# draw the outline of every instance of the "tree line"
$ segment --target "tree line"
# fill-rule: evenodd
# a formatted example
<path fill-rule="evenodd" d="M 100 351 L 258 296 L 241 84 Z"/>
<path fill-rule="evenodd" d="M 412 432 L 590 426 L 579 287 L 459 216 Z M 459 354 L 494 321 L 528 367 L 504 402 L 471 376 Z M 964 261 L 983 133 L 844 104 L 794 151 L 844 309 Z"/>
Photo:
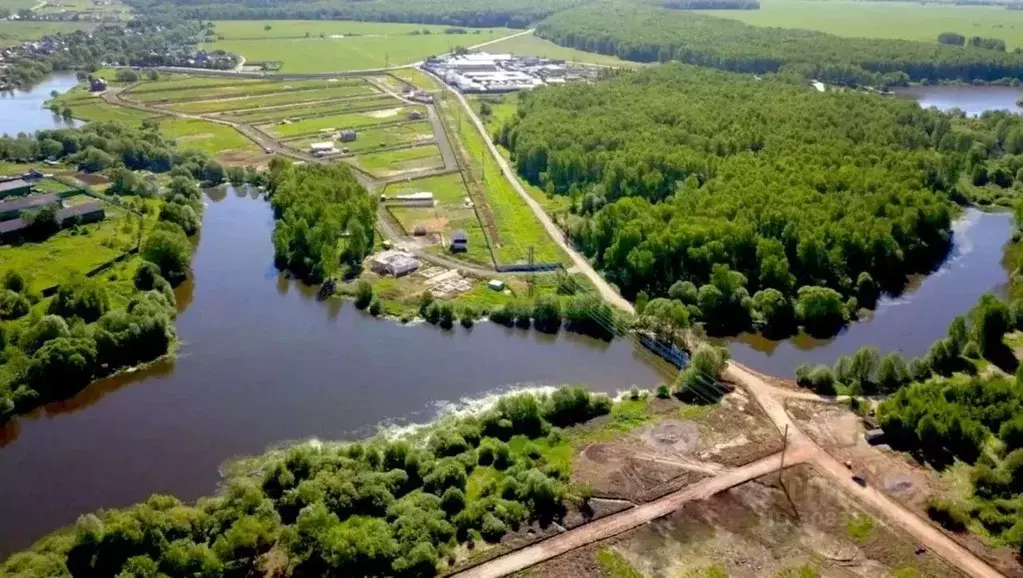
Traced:
<path fill-rule="evenodd" d="M 953 130 L 951 119 L 934 110 L 921 110 L 915 103 L 856 93 L 820 94 L 801 84 L 669 64 L 589 85 L 575 85 L 532 91 L 519 97 L 518 113 L 503 125 L 495 139 L 511 151 L 518 173 L 550 194 L 572 197 L 569 221 L 570 237 L 629 298 L 667 298 L 681 304 L 691 321 L 702 321 L 712 332 L 729 333 L 756 326 L 776 335 L 788 335 L 800 324 L 815 334 L 831 334 L 862 307 L 871 307 L 882 291 L 900 290 L 908 273 L 925 271 L 946 255 L 957 182 L 964 163 L 962 149 L 971 150 L 971 133 Z"/>
<path fill-rule="evenodd" d="M 604 394 L 590 394 L 580 387 L 563 388 L 549 394 L 519 394 L 502 397 L 492 408 L 478 414 L 441 421 L 409 439 L 387 439 L 381 436 L 360 442 L 319 446 L 304 444 L 258 458 L 255 475 L 230 479 L 222 493 L 189 506 L 172 497 L 155 495 L 136 506 L 81 516 L 73 527 L 37 542 L 30 550 L 14 554 L 0 565 L 0 574 L 29 577 L 88 576 L 202 576 L 208 578 L 262 574 L 272 565 L 276 576 L 432 576 L 453 564 L 458 550 L 498 542 L 508 532 L 535 520 L 547 523 L 561 519 L 571 507 L 588 513 L 589 487 L 571 483 L 565 463 L 547 460 L 547 450 L 565 443 L 562 429 L 611 412 L 613 402 Z"/>
<path fill-rule="evenodd" d="M 940 44 L 959 46 L 963 46 L 968 45 L 977 48 L 981 48 L 1003 52 L 1006 50 L 1006 45 L 1003 40 L 995 38 L 986 38 L 978 36 L 973 36 L 968 39 L 963 35 L 952 32 L 939 33 L 937 39 Z"/>
<path fill-rule="evenodd" d="M 949 80 L 990 82 L 1023 78 L 1023 54 L 893 39 L 845 38 L 815 31 L 754 26 L 731 20 L 638 4 L 597 2 L 555 13 L 536 26 L 536 35 L 562 45 L 641 62 L 664 62 L 675 60 L 695 65 L 756 74 L 785 72 L 801 78 L 815 78 L 830 84 L 853 85 L 901 85 L 910 82 L 934 82 Z"/>
<path fill-rule="evenodd" d="M 304 279 L 316 282 L 321 281 L 336 273 L 359 269 L 364 258 L 371 252 L 374 242 L 376 211 L 376 199 L 366 191 L 345 164 L 294 165 L 282 159 L 273 159 L 269 172 L 269 192 L 275 219 L 275 226 L 272 236 L 275 252 L 275 264 L 279 269 L 287 270 Z"/>

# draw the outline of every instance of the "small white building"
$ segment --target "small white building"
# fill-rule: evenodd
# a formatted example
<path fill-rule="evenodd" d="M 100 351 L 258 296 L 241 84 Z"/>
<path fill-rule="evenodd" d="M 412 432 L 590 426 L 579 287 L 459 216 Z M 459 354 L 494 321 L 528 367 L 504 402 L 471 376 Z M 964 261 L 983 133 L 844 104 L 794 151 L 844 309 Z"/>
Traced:
<path fill-rule="evenodd" d="M 382 195 L 381 201 L 390 206 L 415 207 L 430 207 L 434 206 L 435 202 L 434 196 L 432 192 L 415 192 L 399 194 L 389 197 Z"/>
<path fill-rule="evenodd" d="M 309 148 L 311 153 L 315 155 L 322 155 L 329 154 L 337 152 L 337 151 L 333 142 L 322 142 L 318 143 L 311 143 Z"/>

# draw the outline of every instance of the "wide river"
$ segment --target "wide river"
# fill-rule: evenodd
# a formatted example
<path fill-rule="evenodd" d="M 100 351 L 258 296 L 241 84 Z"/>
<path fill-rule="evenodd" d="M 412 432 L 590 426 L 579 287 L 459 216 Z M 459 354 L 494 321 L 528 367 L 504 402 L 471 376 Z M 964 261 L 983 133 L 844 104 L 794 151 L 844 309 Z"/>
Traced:
<path fill-rule="evenodd" d="M 63 128 L 81 125 L 80 121 L 64 118 L 43 107 L 42 103 L 50 99 L 52 90 L 62 93 L 77 85 L 76 75 L 72 73 L 59 73 L 51 75 L 38 84 L 25 90 L 19 89 L 12 91 L 0 91 L 0 134 L 16 135 L 21 132 L 30 133 L 47 128 Z"/>
<path fill-rule="evenodd" d="M 177 359 L 140 372 L 98 382 L 67 403 L 55 404 L 0 431 L 0 555 L 26 546 L 50 530 L 73 522 L 80 513 L 128 504 L 162 492 L 190 500 L 216 489 L 218 466 L 233 456 L 257 453 L 278 442 L 311 438 L 338 439 L 371 433 L 377 424 L 428 421 L 442 407 L 517 387 L 542 384 L 583 383 L 596 390 L 614 392 L 635 385 L 649 388 L 668 378 L 644 350 L 623 339 L 609 343 L 563 332 L 556 337 L 483 323 L 470 330 L 443 331 L 427 325 L 404 327 L 390 321 L 370 318 L 346 302 L 317 300 L 313 289 L 283 278 L 272 266 L 272 217 L 267 202 L 238 190 L 211 192 L 189 282 L 178 288 L 178 331 L 183 344 Z M 983 291 L 996 290 L 1006 281 L 1000 258 L 1011 229 L 1010 217 L 969 210 L 958 224 L 953 255 L 937 273 L 915 281 L 901 298 L 884 299 L 870 321 L 858 323 L 833 340 L 769 342 L 752 338 L 731 340 L 734 357 L 766 372 L 788 376 L 800 361 L 828 362 L 867 343 L 919 355 L 943 332 L 952 316 L 967 311 Z M 28 108 L 0 99 L 0 133 L 31 130 L 16 117 Z M 48 98 L 51 88 L 33 90 L 36 109 Z"/>

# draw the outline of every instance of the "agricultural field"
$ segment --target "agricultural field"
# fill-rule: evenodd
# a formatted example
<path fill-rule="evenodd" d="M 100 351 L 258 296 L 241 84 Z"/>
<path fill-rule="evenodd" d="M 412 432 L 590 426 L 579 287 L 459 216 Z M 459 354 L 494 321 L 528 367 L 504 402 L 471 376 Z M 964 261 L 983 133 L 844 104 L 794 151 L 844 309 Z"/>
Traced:
<path fill-rule="evenodd" d="M 412 63 L 433 55 L 449 52 L 456 46 L 472 46 L 510 35 L 515 31 L 501 28 L 466 29 L 467 34 L 445 34 L 446 26 L 338 21 L 218 21 L 216 25 L 217 41 L 203 47 L 207 49 L 221 49 L 244 56 L 248 62 L 283 62 L 281 73 L 309 73 L 375 69 Z"/>
<path fill-rule="evenodd" d="M 44 36 L 60 33 L 69 33 L 78 30 L 93 30 L 98 23 L 88 22 L 53 22 L 31 21 L 18 21 L 0 20 L 0 45 L 12 44 L 27 41 L 36 40 Z"/>
<path fill-rule="evenodd" d="M 457 134 L 464 157 L 468 162 L 474 180 L 482 183 L 485 198 L 496 229 L 496 236 L 493 240 L 495 255 L 500 264 L 511 264 L 527 261 L 530 248 L 533 248 L 535 262 L 566 262 L 566 257 L 555 243 L 550 239 L 542 225 L 511 184 L 502 174 L 498 163 L 490 154 L 482 137 L 459 104 L 452 99 L 442 99 L 440 103 L 446 123 L 453 134 Z"/>
<path fill-rule="evenodd" d="M 439 149 L 436 145 L 424 145 L 394 150 L 370 153 L 357 156 L 354 161 L 355 165 L 369 173 L 376 178 L 385 178 L 409 172 L 432 169 L 443 168 L 444 164 Z"/>
<path fill-rule="evenodd" d="M 324 131 L 352 128 L 356 129 L 380 124 L 405 120 L 409 112 L 418 111 L 424 115 L 426 114 L 426 108 L 422 106 L 403 105 L 398 107 L 364 112 L 316 117 L 302 120 L 289 124 L 275 125 L 271 127 L 266 127 L 269 133 L 281 138 L 304 135 Z"/>
<path fill-rule="evenodd" d="M 378 149 L 425 142 L 435 139 L 430 122 L 412 121 L 405 123 L 392 125 L 376 128 L 370 128 L 358 131 L 358 135 L 355 141 L 337 143 L 339 148 L 347 148 L 349 152 L 356 153 L 370 152 Z M 285 141 L 286 146 L 299 150 L 305 150 L 310 144 L 324 140 L 323 135 L 315 134 Z"/>
<path fill-rule="evenodd" d="M 1006 10 L 1004 6 L 972 6 L 945 4 L 898 2 L 865 2 L 849 0 L 820 1 L 816 0 L 762 0 L 760 10 L 707 10 L 700 13 L 742 21 L 752 25 L 816 30 L 848 37 L 893 38 L 933 42 L 941 32 L 955 32 L 968 36 L 994 37 L 1004 40 L 1008 49 L 1023 46 L 1023 11 Z"/>
<path fill-rule="evenodd" d="M 436 247 L 445 253 L 453 230 L 460 229 L 466 231 L 469 250 L 465 253 L 451 255 L 480 265 L 489 266 L 493 264 L 487 245 L 485 233 L 471 205 L 470 196 L 460 175 L 456 173 L 398 183 L 387 186 L 382 193 L 388 196 L 419 192 L 432 192 L 436 203 L 434 207 L 390 207 L 386 208 L 407 233 L 412 234 L 418 226 L 424 228 L 428 234 L 440 236 L 440 242 Z"/>
<path fill-rule="evenodd" d="M 420 89 L 430 91 L 436 90 L 441 88 L 439 84 L 432 77 L 420 70 L 415 68 L 406 68 L 402 69 L 391 71 L 392 75 Z"/>
<path fill-rule="evenodd" d="M 125 20 L 130 17 L 131 9 L 117 0 L 48 0 L 41 6 L 35 8 L 35 12 L 41 14 L 52 14 L 73 13 L 97 16 L 108 19 L 112 18 Z"/>
<path fill-rule="evenodd" d="M 225 112 L 221 116 L 228 120 L 253 124 L 258 124 L 280 120 L 288 119 L 292 120 L 314 116 L 339 114 L 347 112 L 385 108 L 393 106 L 399 102 L 392 97 L 384 95 L 370 95 L 370 96 L 339 99 L 312 104 L 304 104 L 292 106 L 276 106 L 272 108 L 263 108 L 255 110 L 244 110 Z"/>
<path fill-rule="evenodd" d="M 623 67 L 643 66 L 643 64 L 620 59 L 616 57 L 578 50 L 573 48 L 564 47 L 533 35 L 524 35 L 487 45 L 486 50 L 495 53 L 509 53 L 521 56 L 534 56 L 553 59 L 561 59 L 566 61 L 599 65 Z"/>
<path fill-rule="evenodd" d="M 250 156 L 255 160 L 262 155 L 262 150 L 254 143 L 232 127 L 207 121 L 189 119 L 167 118 L 160 123 L 160 129 L 162 133 L 171 138 L 175 139 L 178 149 L 197 149 L 220 158 L 232 158 L 237 159 L 244 156 Z"/>
<path fill-rule="evenodd" d="M 144 83 L 124 93 L 124 97 L 139 103 L 158 104 L 162 102 L 177 102 L 233 98 L 249 98 L 261 95 L 271 95 L 293 91 L 321 89 L 344 89 L 359 85 L 366 87 L 365 83 L 358 79 L 321 79 L 297 81 L 247 80 L 214 78 L 196 78 Z"/>
<path fill-rule="evenodd" d="M 287 90 L 283 87 L 279 88 L 279 92 L 256 95 L 241 95 L 230 98 L 215 100 L 193 100 L 163 106 L 170 110 L 192 114 L 201 114 L 236 110 L 259 109 L 264 107 L 316 102 L 339 98 L 368 95 L 374 94 L 377 90 L 369 85 L 357 86 L 343 86 L 302 90 Z"/>

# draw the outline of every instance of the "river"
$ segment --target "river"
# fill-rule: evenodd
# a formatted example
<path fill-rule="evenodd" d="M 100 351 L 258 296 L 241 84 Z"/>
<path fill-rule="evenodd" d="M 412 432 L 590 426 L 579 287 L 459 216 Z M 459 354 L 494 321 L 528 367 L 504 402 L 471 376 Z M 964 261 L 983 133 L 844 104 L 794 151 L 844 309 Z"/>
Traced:
<path fill-rule="evenodd" d="M 30 133 L 47 128 L 63 128 L 82 125 L 80 121 L 64 118 L 43 107 L 43 103 L 51 98 L 52 90 L 62 93 L 74 87 L 78 82 L 75 73 L 56 73 L 49 76 L 27 90 L 17 89 L 13 91 L 0 92 L 0 134 L 15 135 L 21 132 Z"/>
<path fill-rule="evenodd" d="M 372 432 L 375 425 L 386 420 L 428 421 L 445 404 L 523 385 L 583 383 L 596 390 L 612 392 L 635 385 L 649 389 L 665 379 L 628 340 L 605 342 L 565 332 L 555 336 L 486 324 L 446 331 L 427 325 L 406 327 L 389 320 L 374 319 L 345 301 L 318 301 L 313 289 L 279 275 L 272 265 L 272 215 L 268 203 L 237 191 L 222 191 L 210 199 L 193 265 L 193 281 L 178 288 L 178 331 L 183 343 L 178 360 L 138 373 L 98 382 L 67 403 L 56 404 L 6 430 L 6 446 L 0 452 L 0 549 L 8 553 L 96 508 L 126 505 L 160 492 L 191 500 L 215 490 L 219 465 L 232 456 L 254 454 L 281 440 L 345 438 Z"/>
<path fill-rule="evenodd" d="M 989 110 L 1006 110 L 1016 112 L 1021 110 L 1017 103 L 1023 94 L 1023 89 L 1018 87 L 990 86 L 933 85 L 898 88 L 894 91 L 898 96 L 915 99 L 924 109 L 932 106 L 944 111 L 957 108 L 972 116 L 977 115 Z"/>

